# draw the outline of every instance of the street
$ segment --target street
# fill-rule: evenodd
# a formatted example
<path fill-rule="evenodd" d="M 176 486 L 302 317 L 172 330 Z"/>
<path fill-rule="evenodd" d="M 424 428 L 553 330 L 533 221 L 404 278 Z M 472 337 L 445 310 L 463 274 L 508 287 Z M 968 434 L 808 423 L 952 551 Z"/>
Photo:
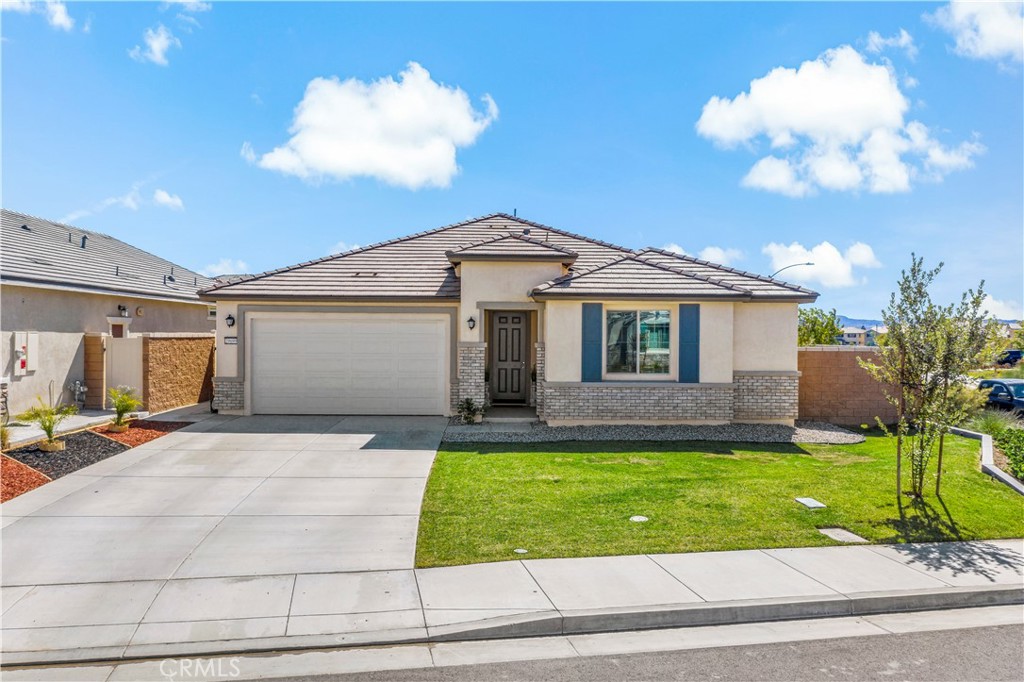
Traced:
<path fill-rule="evenodd" d="M 853 680 L 991 681 L 1024 679 L 1024 625 L 886 635 L 669 652 L 532 661 L 329 676 L 287 678 L 292 682 L 359 680 L 364 682 L 524 680 L 571 682 L 616 682 L 624 680 L 723 680 L 750 681 Z"/>

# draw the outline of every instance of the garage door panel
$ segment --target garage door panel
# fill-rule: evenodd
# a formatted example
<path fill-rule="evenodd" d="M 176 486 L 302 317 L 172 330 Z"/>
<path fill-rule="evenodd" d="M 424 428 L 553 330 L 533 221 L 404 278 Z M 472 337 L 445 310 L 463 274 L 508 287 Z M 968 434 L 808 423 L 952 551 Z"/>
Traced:
<path fill-rule="evenodd" d="M 326 319 L 282 315 L 278 317 L 255 318 L 252 323 L 250 347 L 252 380 L 251 385 L 253 411 L 257 413 L 307 414 L 447 414 L 447 319 L 410 315 L 376 319 L 364 315 L 336 316 Z"/>

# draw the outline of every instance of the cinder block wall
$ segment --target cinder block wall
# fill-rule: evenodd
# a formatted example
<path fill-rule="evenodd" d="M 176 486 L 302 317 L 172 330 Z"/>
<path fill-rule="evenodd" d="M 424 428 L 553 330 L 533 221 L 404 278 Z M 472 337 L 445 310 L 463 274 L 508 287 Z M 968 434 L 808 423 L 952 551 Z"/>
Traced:
<path fill-rule="evenodd" d="M 213 397 L 214 354 L 214 336 L 207 334 L 199 335 L 143 336 L 143 377 L 142 398 L 148 412 L 158 412 L 207 401 Z"/>
<path fill-rule="evenodd" d="M 896 418 L 896 410 L 885 398 L 882 385 L 873 379 L 857 362 L 858 357 L 868 359 L 877 353 L 877 348 L 865 346 L 809 346 L 800 348 L 798 353 L 799 385 L 799 418 L 803 420 L 825 421 L 843 425 L 876 424 L 876 416 L 886 423 L 893 423 Z"/>

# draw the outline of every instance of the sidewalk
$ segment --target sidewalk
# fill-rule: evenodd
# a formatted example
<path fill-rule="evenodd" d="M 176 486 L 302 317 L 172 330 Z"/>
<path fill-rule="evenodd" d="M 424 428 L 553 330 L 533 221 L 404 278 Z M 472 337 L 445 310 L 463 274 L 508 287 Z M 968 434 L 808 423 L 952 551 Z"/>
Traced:
<path fill-rule="evenodd" d="M 3 587 L 3 664 L 9 665 L 174 656 L 574 634 L 873 614 L 1024 603 L 1024 539 L 977 542 L 833 547 L 570 559 L 538 559 L 430 569 L 183 579 L 65 585 L 12 585 Z"/>
<path fill-rule="evenodd" d="M 115 413 L 111 410 L 82 410 L 76 414 L 66 419 L 57 430 L 57 435 L 64 434 L 107 423 L 113 419 Z M 213 415 L 209 409 L 209 401 L 195 405 L 187 406 L 150 416 L 148 412 L 136 412 L 139 418 L 160 421 L 180 421 L 199 422 Z M 43 439 L 45 435 L 43 431 L 34 424 L 27 424 L 21 425 L 13 421 L 10 425 L 10 442 L 12 448 Z"/>

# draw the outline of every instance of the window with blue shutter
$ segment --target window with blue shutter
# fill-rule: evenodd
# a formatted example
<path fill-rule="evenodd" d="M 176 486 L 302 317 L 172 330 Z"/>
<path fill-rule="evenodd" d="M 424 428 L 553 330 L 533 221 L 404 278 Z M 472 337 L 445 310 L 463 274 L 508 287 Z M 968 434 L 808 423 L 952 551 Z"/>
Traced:
<path fill-rule="evenodd" d="M 602 380 L 602 349 L 603 345 L 602 332 L 603 327 L 602 314 L 603 306 L 599 303 L 582 303 L 582 343 L 581 376 L 582 382 L 598 382 Z"/>
<path fill-rule="evenodd" d="M 683 383 L 699 383 L 700 310 L 699 304 L 679 304 L 679 371 L 678 382 Z"/>

